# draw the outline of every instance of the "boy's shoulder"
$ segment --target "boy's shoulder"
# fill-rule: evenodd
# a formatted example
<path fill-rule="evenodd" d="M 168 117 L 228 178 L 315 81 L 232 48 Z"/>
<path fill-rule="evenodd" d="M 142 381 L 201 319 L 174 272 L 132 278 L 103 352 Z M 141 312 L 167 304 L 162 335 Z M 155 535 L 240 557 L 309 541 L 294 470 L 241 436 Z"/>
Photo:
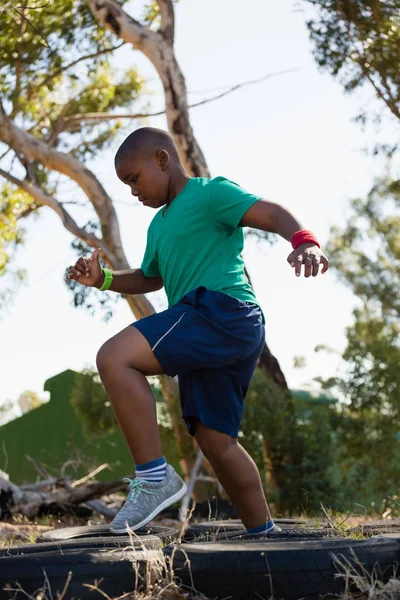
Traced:
<path fill-rule="evenodd" d="M 197 181 L 200 185 L 207 186 L 217 186 L 223 183 L 225 183 L 237 185 L 236 183 L 224 176 L 219 175 L 212 178 L 206 177 L 196 177 L 192 178 L 192 181 Z"/>
<path fill-rule="evenodd" d="M 223 193 L 230 189 L 235 188 L 240 188 L 239 184 L 228 178 L 219 174 L 218 176 L 211 178 L 201 178 L 204 186 L 206 187 L 214 193 L 218 194 L 219 193 Z"/>

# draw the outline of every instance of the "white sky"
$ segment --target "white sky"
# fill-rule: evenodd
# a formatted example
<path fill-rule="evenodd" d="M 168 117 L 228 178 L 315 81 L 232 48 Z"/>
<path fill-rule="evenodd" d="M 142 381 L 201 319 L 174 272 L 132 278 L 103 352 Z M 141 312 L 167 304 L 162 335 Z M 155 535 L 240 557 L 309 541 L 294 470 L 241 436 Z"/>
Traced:
<path fill-rule="evenodd" d="M 192 124 L 213 175 L 223 175 L 234 180 L 250 191 L 287 206 L 324 244 L 332 225 L 343 225 L 349 216 L 348 201 L 355 196 L 364 196 L 371 186 L 374 177 L 382 172 L 383 161 L 367 157 L 361 150 L 373 140 L 352 121 L 362 105 L 373 100 L 373 92 L 368 90 L 356 96 L 344 96 L 340 84 L 318 71 L 313 60 L 304 15 L 296 11 L 293 1 L 251 0 L 183 0 L 176 6 L 177 24 L 176 54 L 190 91 L 206 90 L 253 79 L 285 69 L 298 70 L 240 90 L 222 99 L 191 111 Z M 16 264 L 29 270 L 29 284 L 21 288 L 13 304 L 1 315 L 0 326 L 1 403 L 8 399 L 16 399 L 23 390 L 33 390 L 41 395 L 45 380 L 68 368 L 79 370 L 95 363 L 96 354 L 102 343 L 134 320 L 127 304 L 121 301 L 116 305 L 115 316 L 108 324 L 72 306 L 72 298 L 63 281 L 64 269 L 75 262 L 70 236 L 51 209 L 42 208 L 40 220 L 29 225 L 26 247 L 20 251 Z M 292 247 L 281 239 L 272 250 L 248 241 L 244 255 L 265 314 L 268 344 L 279 361 L 291 387 L 299 387 L 316 377 L 336 375 L 340 360 L 336 355 L 315 354 L 316 344 L 326 344 L 342 350 L 345 344 L 345 328 L 352 320 L 351 312 L 357 301 L 350 292 L 338 283 L 332 271 L 315 279 L 297 279 L 285 260 Z M 105 153 L 91 166 L 117 204 L 124 246 L 132 267 L 139 267 L 145 247 L 146 230 L 155 211 L 135 203 L 127 188 L 118 181 L 113 170 L 113 155 L 117 148 L 117 142 L 112 152 Z M 148 86 L 154 92 L 150 99 L 154 110 L 163 106 L 163 98 L 152 67 L 139 53 L 122 50 L 117 64 L 138 65 L 143 74 L 154 80 Z M 307 361 L 306 369 L 293 369 L 293 358 L 303 354 Z M 82 225 L 90 216 L 90 211 L 74 210 L 73 215 Z M 149 121 L 150 125 L 167 128 L 164 116 Z M 209 94 L 190 93 L 193 102 Z"/>

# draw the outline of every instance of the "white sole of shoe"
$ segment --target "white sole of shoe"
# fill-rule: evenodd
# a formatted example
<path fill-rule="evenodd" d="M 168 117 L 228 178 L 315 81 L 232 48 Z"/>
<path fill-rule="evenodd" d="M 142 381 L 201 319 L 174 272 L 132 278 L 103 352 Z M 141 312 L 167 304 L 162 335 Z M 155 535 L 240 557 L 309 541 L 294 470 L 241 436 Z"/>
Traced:
<path fill-rule="evenodd" d="M 139 529 L 148 523 L 163 510 L 172 504 L 173 504 L 179 500 L 185 495 L 187 491 L 187 486 L 185 482 L 183 487 L 175 494 L 167 499 L 156 508 L 148 517 L 132 527 L 128 526 L 122 529 L 114 529 L 110 527 L 110 531 L 113 533 L 126 533 L 130 531 L 135 531 Z"/>

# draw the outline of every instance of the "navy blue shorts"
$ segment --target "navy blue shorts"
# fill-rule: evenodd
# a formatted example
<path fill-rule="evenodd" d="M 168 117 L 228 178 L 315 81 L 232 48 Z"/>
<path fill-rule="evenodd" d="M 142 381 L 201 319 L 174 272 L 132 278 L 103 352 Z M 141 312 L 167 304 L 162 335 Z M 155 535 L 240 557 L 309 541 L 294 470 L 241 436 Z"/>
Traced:
<path fill-rule="evenodd" d="M 223 293 L 199 287 L 186 294 L 179 302 L 167 310 L 142 319 L 132 324 L 145 336 L 165 373 L 170 376 L 178 375 L 182 415 L 190 434 L 194 435 L 195 422 L 198 418 L 207 427 L 237 438 L 244 407 L 244 400 L 251 378 L 265 342 L 265 331 L 261 309 L 257 305 L 239 300 Z"/>

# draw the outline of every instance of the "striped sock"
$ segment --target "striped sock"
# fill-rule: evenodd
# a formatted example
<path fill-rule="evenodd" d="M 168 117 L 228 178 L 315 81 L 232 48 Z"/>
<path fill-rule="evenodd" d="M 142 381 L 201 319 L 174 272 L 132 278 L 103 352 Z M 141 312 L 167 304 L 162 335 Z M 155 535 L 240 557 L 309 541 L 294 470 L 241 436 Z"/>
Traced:
<path fill-rule="evenodd" d="M 271 519 L 266 523 L 262 525 L 255 528 L 251 528 L 246 530 L 248 534 L 267 533 L 271 531 L 275 528 L 275 524 L 273 520 Z"/>
<path fill-rule="evenodd" d="M 162 457 L 153 461 L 143 464 L 136 464 L 136 479 L 140 480 L 144 480 L 150 482 L 159 482 L 163 481 L 166 475 L 166 471 L 167 463 L 164 457 Z"/>

